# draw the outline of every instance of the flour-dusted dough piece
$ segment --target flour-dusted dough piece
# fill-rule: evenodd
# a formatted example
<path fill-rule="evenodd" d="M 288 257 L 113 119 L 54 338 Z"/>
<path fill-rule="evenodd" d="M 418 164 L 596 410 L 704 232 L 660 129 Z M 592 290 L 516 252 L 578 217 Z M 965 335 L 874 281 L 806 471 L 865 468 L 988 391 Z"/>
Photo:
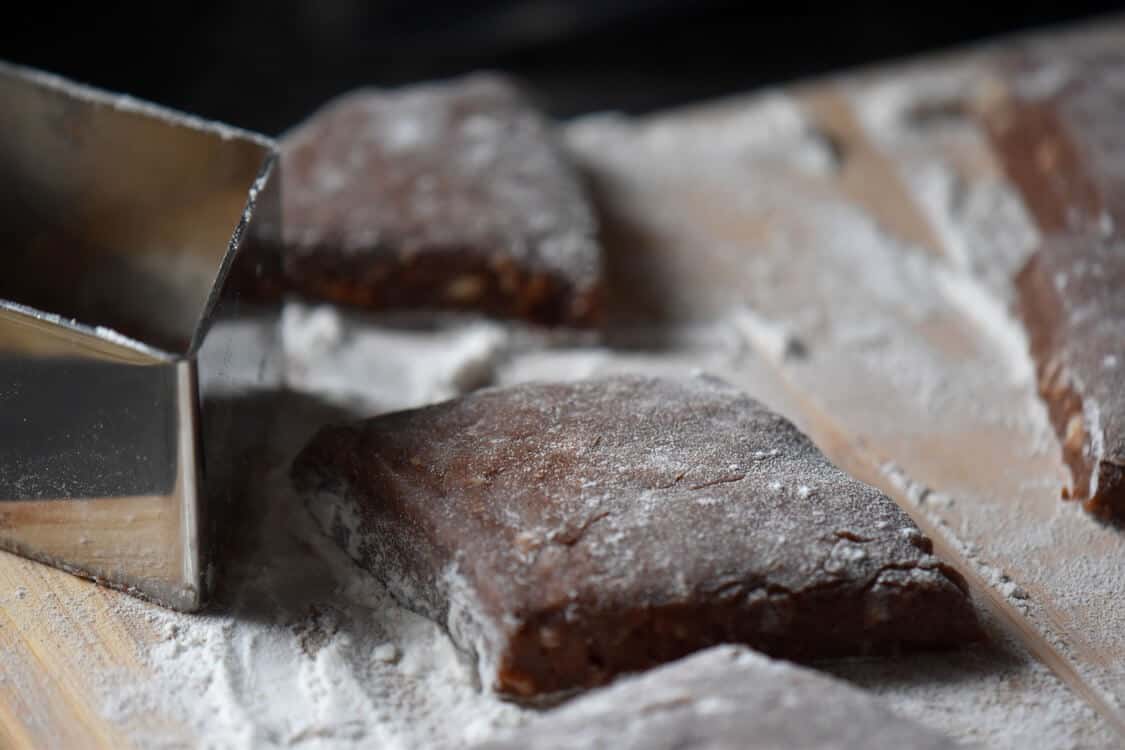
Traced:
<path fill-rule="evenodd" d="M 676 379 L 619 376 L 567 384 L 534 384 L 485 390 L 442 404 L 322 430 L 297 458 L 292 475 L 319 524 L 362 566 L 384 580 L 398 599 L 446 626 L 459 647 L 475 654 L 483 684 L 510 696 L 527 698 L 601 684 L 618 673 L 644 669 L 714 644 L 737 641 L 778 656 L 801 659 L 953 645 L 980 635 L 961 577 L 931 555 L 931 543 L 889 498 L 838 470 L 789 422 L 728 385 L 710 377 Z"/>
<path fill-rule="evenodd" d="M 285 267 L 288 287 L 310 298 L 373 309 L 433 308 L 477 311 L 551 325 L 590 326 L 601 318 L 602 261 L 593 215 L 581 184 L 555 141 L 549 124 L 510 81 L 499 76 L 480 74 L 459 79 L 388 91 L 363 88 L 332 101 L 282 140 Z"/>
<path fill-rule="evenodd" d="M 1027 327 L 1041 391 L 1073 480 L 1065 493 L 1085 501 L 1088 511 L 1125 519 L 1125 125 L 1125 33 L 1118 33 L 1116 43 L 1094 48 L 1063 48 L 1042 59 L 1033 54 L 1019 57 L 1011 96 L 986 114 L 993 140 L 1010 177 L 1019 188 L 1043 235 L 1038 250 L 1017 277 L 1020 313 Z M 1045 80 L 1055 82 L 1046 92 L 1033 83 Z"/>
<path fill-rule="evenodd" d="M 573 748 L 628 750 L 877 750 L 951 750 L 960 746 L 950 739 L 892 713 L 875 698 L 842 681 L 760 655 L 741 646 L 717 646 L 644 674 L 627 678 L 575 700 L 514 731 L 474 746 L 474 750 L 514 750 L 533 747 L 542 750 Z"/>
<path fill-rule="evenodd" d="M 1033 357 L 1036 361 L 1040 390 L 1062 447 L 1063 457 L 1071 472 L 1071 487 L 1063 489 L 1066 494 L 1085 501 L 1086 509 L 1099 515 L 1125 519 L 1125 239 L 1099 240 L 1055 237 L 1047 241 L 1019 275 L 1020 310 L 1029 330 Z"/>

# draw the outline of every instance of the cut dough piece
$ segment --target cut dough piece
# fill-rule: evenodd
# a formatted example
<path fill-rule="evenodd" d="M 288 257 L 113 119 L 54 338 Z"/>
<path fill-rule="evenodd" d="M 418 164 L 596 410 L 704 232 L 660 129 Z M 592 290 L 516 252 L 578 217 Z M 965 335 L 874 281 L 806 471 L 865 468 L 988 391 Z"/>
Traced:
<path fill-rule="evenodd" d="M 1101 241 L 1092 239 L 1055 237 L 1047 240 L 1018 277 L 1021 313 L 1029 330 L 1033 357 L 1036 362 L 1040 389 L 1073 479 L 1066 494 L 1085 501 L 1086 509 L 1101 516 L 1125 518 L 1125 240 Z"/>
<path fill-rule="evenodd" d="M 1052 57 L 1048 62 L 1020 59 L 1012 96 L 987 112 L 987 120 L 1001 160 L 1043 233 L 1036 253 L 1018 276 L 1019 311 L 1027 326 L 1041 392 L 1073 479 L 1064 493 L 1085 501 L 1088 511 L 1125 519 L 1125 148 L 1122 126 L 1125 111 L 1125 49 L 1072 50 L 1069 58 Z M 1049 76 L 1060 78 L 1055 89 L 1043 94 L 1026 83 Z"/>
<path fill-rule="evenodd" d="M 888 497 L 839 471 L 789 422 L 723 382 L 706 376 L 682 380 L 619 376 L 567 384 L 536 384 L 484 390 L 450 402 L 322 430 L 296 459 L 293 477 L 317 520 L 359 564 L 384 580 L 400 601 L 447 626 L 456 644 L 476 656 L 482 683 L 510 696 L 527 698 L 601 684 L 617 673 L 644 669 L 720 642 L 741 642 L 775 655 L 800 659 L 952 645 L 979 637 L 978 626 L 961 577 L 931 555 L 931 543 Z"/>
<path fill-rule="evenodd" d="M 553 710 L 524 728 L 478 745 L 474 750 L 513 750 L 532 747 L 542 750 L 569 748 L 611 748 L 618 750 L 766 750 L 789 748 L 804 750 L 897 750 L 904 747 L 920 750 L 952 750 L 959 746 L 952 740 L 894 714 L 873 697 L 844 682 L 792 665 L 775 661 L 740 646 L 718 646 L 639 676 L 628 678 Z"/>
<path fill-rule="evenodd" d="M 328 104 L 282 140 L 285 268 L 288 288 L 307 297 L 371 309 L 431 308 L 476 311 L 551 325 L 591 326 L 601 318 L 602 263 L 593 214 L 579 181 L 555 143 L 549 125 L 512 83 L 495 75 L 476 75 L 456 80 L 389 91 L 359 89 Z"/>

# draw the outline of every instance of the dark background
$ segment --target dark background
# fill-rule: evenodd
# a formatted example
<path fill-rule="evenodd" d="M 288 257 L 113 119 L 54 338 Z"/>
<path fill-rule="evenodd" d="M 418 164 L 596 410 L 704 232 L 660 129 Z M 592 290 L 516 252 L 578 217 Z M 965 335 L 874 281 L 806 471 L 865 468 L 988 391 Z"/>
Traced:
<path fill-rule="evenodd" d="M 998 3 L 866 2 L 825 4 L 796 1 L 733 4 L 702 0 L 470 0 L 463 2 L 424 0 L 320 0 L 231 0 L 227 2 L 153 2 L 143 6 L 97 2 L 66 4 L 21 0 L 0 19 L 0 58 L 39 67 L 83 81 L 275 135 L 334 94 L 359 85 L 390 85 L 491 67 L 516 73 L 538 89 L 548 110 L 560 117 L 603 108 L 640 112 L 875 61 L 961 44 L 991 36 L 1125 9 L 1125 2 L 1029 1 L 1007 8 Z"/>

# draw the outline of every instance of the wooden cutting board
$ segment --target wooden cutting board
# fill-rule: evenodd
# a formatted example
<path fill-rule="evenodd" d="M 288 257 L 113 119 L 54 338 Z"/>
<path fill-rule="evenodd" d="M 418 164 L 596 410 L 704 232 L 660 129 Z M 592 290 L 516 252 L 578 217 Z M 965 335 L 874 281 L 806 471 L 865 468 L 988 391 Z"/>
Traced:
<path fill-rule="evenodd" d="M 999 623 L 1097 712 L 1089 746 L 1125 743 L 1125 616 L 1118 614 L 1125 569 L 1125 532 L 1101 525 L 1057 497 L 1062 475 L 1059 450 L 1037 398 L 1020 330 L 1009 313 L 1011 275 L 1034 245 L 1035 229 L 973 115 L 973 106 L 1006 86 L 998 63 L 1013 43 L 771 91 L 637 120 L 594 116 L 569 125 L 565 137 L 589 176 L 604 220 L 615 299 L 609 345 L 630 346 L 661 331 L 717 322 L 745 342 L 748 365 L 721 373 L 788 413 L 840 465 L 895 497 L 969 578 L 976 596 Z M 161 684 L 145 670 L 143 654 L 158 636 L 144 612 L 117 593 L 0 552 L 0 748 L 124 748 L 136 743 L 147 728 L 123 724 L 104 706 L 104 694 L 117 683 Z M 1062 40 L 1125 47 L 1125 19 L 1052 36 L 1044 44 Z M 1034 706 L 1033 689 L 1007 691 L 1001 699 Z M 167 733 L 179 717 L 152 715 L 143 720 Z"/>

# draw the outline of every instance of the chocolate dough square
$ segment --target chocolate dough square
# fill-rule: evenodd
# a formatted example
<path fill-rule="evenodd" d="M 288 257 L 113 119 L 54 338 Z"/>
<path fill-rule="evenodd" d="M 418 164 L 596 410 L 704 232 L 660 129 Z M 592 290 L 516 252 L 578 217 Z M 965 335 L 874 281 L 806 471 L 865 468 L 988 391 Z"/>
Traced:
<path fill-rule="evenodd" d="M 645 669 L 717 643 L 743 643 L 773 655 L 802 660 L 955 645 L 981 635 L 962 578 L 931 554 L 931 544 L 891 499 L 834 467 L 794 425 L 728 385 L 711 377 L 676 379 L 618 376 L 568 384 L 535 384 L 483 390 L 450 402 L 321 430 L 294 462 L 293 479 L 319 523 L 357 563 L 383 580 L 400 601 L 446 626 L 457 646 L 475 655 L 482 684 L 504 695 L 525 699 L 598 685 L 619 673 Z"/>
<path fill-rule="evenodd" d="M 549 123 L 512 82 L 500 76 L 480 74 L 459 79 L 392 90 L 361 89 L 330 102 L 282 139 L 285 284 L 291 290 L 309 298 L 369 309 L 440 309 L 473 311 L 548 325 L 595 326 L 602 317 L 602 263 L 594 216 L 579 180 L 556 143 Z"/>
<path fill-rule="evenodd" d="M 1102 46 L 1053 48 L 1050 54 L 1028 50 L 1012 62 L 1010 93 L 985 112 L 985 120 L 1000 159 L 1042 233 L 1037 251 L 1017 277 L 1018 310 L 1027 327 L 1039 385 L 1073 480 L 1063 494 L 1084 500 L 1087 510 L 1103 516 L 1125 518 L 1125 125 L 1125 34 L 1117 34 L 1116 41 Z"/>

